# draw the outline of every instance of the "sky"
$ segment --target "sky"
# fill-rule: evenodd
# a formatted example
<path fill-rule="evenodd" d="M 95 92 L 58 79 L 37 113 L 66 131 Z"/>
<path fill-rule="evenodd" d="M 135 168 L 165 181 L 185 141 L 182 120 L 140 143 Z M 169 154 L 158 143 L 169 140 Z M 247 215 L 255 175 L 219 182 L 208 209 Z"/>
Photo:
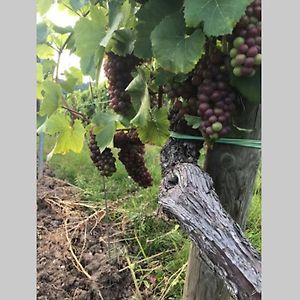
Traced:
<path fill-rule="evenodd" d="M 73 16 L 69 15 L 66 11 L 62 11 L 58 9 L 56 2 L 51 7 L 44 17 L 45 17 L 52 22 L 57 25 L 63 27 L 71 26 L 73 27 L 79 18 L 78 16 Z M 80 68 L 80 58 L 74 54 L 70 55 L 69 50 L 65 50 L 61 56 L 61 59 L 59 69 L 60 74 L 64 73 L 64 71 L 73 66 L 73 67 Z M 100 82 L 104 80 L 105 77 L 103 67 L 100 74 Z M 37 23 L 41 22 L 44 19 L 37 13 Z M 89 76 L 84 76 L 83 81 L 87 82 L 91 81 Z M 59 78 L 64 78 L 61 74 Z M 55 58 L 57 60 L 57 52 Z"/>

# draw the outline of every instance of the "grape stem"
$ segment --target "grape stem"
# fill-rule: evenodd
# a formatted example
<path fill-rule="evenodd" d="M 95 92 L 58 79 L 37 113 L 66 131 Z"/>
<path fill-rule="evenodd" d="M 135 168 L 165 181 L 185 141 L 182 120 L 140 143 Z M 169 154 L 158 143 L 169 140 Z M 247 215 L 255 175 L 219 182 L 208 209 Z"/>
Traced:
<path fill-rule="evenodd" d="M 159 86 L 158 93 L 158 108 L 161 108 L 162 106 L 162 102 L 163 90 L 162 86 Z"/>
<path fill-rule="evenodd" d="M 62 106 L 62 108 L 66 109 L 68 111 L 72 114 L 73 117 L 79 117 L 84 121 L 88 123 L 90 123 L 90 120 L 83 114 L 66 106 Z"/>

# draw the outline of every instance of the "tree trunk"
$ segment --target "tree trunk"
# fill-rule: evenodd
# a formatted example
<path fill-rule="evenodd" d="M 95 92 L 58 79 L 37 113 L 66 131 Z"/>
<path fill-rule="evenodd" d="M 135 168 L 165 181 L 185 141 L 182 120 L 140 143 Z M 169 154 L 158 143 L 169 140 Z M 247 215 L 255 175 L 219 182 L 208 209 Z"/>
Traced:
<path fill-rule="evenodd" d="M 213 182 L 209 175 L 201 170 L 199 167 L 189 163 L 179 163 L 164 178 L 161 185 L 159 200 L 162 210 L 176 219 L 186 231 L 191 239 L 200 251 L 203 260 L 219 277 L 223 279 L 228 289 L 235 298 L 240 300 L 257 299 L 261 299 L 261 267 L 260 256 L 243 235 L 241 228 L 239 227 L 221 205 L 213 187 Z"/>
<path fill-rule="evenodd" d="M 252 197 L 256 175 L 260 160 L 260 150 L 241 146 L 221 144 L 215 144 L 212 150 L 208 151 L 205 166 L 206 170 L 213 180 L 215 189 L 224 208 L 240 226 L 244 229 L 246 222 L 249 205 Z M 193 244 L 190 253 L 188 268 L 186 276 L 184 291 L 183 300 L 225 300 L 229 299 L 229 293 L 222 280 L 218 279 L 215 274 L 200 258 L 198 249 Z M 246 101 L 242 111 L 238 112 L 238 116 L 235 121 L 236 125 L 240 128 L 253 129 L 253 132 L 242 131 L 238 138 L 260 139 L 261 135 L 261 107 Z"/>

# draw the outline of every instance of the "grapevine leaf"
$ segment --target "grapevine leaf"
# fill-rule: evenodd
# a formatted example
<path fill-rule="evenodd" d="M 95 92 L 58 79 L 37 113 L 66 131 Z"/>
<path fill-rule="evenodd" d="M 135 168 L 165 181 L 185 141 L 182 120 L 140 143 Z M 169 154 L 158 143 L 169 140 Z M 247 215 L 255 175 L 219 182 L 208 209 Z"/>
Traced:
<path fill-rule="evenodd" d="M 36 48 L 36 55 L 41 59 L 46 59 L 53 58 L 54 54 L 54 49 L 49 46 L 45 44 L 38 44 Z"/>
<path fill-rule="evenodd" d="M 195 30 L 190 36 L 186 36 L 184 19 L 182 13 L 177 13 L 166 17 L 156 26 L 151 35 L 152 46 L 154 55 L 161 67 L 168 71 L 175 73 L 187 73 L 191 71 L 202 55 L 205 41 L 205 37 L 203 33 L 200 29 Z"/>
<path fill-rule="evenodd" d="M 37 34 L 37 44 L 42 44 L 46 42 L 47 41 L 47 37 L 49 32 L 48 27 L 46 23 L 41 23 L 37 24 L 36 32 Z"/>
<path fill-rule="evenodd" d="M 125 27 L 129 28 L 134 27 L 135 22 L 136 22 L 134 13 L 135 7 L 133 2 L 129 0 L 125 0 L 123 4 L 122 5 L 121 9 L 123 16 L 123 18 L 120 25 L 121 27 Z"/>
<path fill-rule="evenodd" d="M 187 115 L 187 114 L 184 116 L 188 126 L 192 126 L 193 129 L 198 129 L 200 127 L 201 123 L 201 118 L 197 116 Z"/>
<path fill-rule="evenodd" d="M 85 5 L 89 3 L 89 0 L 70 0 L 71 7 L 76 11 L 83 7 Z"/>
<path fill-rule="evenodd" d="M 135 43 L 136 35 L 135 31 L 130 29 L 119 29 L 121 30 L 116 30 L 113 37 L 108 46 L 109 49 L 116 54 L 122 56 L 126 56 L 126 54 L 130 54 L 133 52 Z"/>
<path fill-rule="evenodd" d="M 169 82 L 175 75 L 175 74 L 164 70 L 160 68 L 159 67 L 155 76 L 155 80 L 154 80 L 156 85 L 158 86 L 163 85 Z"/>
<path fill-rule="evenodd" d="M 44 92 L 44 98 L 41 105 L 40 115 L 42 116 L 47 115 L 49 116 L 53 114 L 57 109 L 61 100 L 62 96 L 62 90 L 59 84 L 55 83 L 56 82 L 46 80 L 42 83 L 42 87 Z"/>
<path fill-rule="evenodd" d="M 83 17 L 78 20 L 75 25 L 74 30 L 74 36 L 76 49 L 76 53 L 80 58 L 81 69 L 85 75 L 91 75 L 93 78 L 95 75 L 95 69 L 96 65 L 103 57 L 104 49 L 99 45 L 105 34 L 105 28 L 107 24 L 107 18 L 105 14 L 105 10 L 102 8 L 91 7 L 91 11 L 88 17 Z"/>
<path fill-rule="evenodd" d="M 37 63 L 36 66 L 36 70 L 37 82 L 42 82 L 43 80 L 43 65 L 41 63 Z"/>
<path fill-rule="evenodd" d="M 99 112 L 95 116 L 94 115 L 93 122 L 96 126 L 94 130 L 94 134 L 96 135 L 96 140 L 97 144 L 100 149 L 101 152 L 108 146 L 112 143 L 115 131 L 116 131 L 116 123 L 119 119 L 118 115 L 111 112 Z"/>
<path fill-rule="evenodd" d="M 44 75 L 54 74 L 53 73 L 56 66 L 56 64 L 54 60 L 48 59 L 41 59 L 41 63 L 43 66 L 43 71 Z"/>
<path fill-rule="evenodd" d="M 43 72 L 43 65 L 41 63 L 37 63 L 36 68 L 37 68 L 36 71 L 37 82 L 36 89 L 36 97 L 37 99 L 41 99 L 43 98 L 42 91 Z"/>
<path fill-rule="evenodd" d="M 144 72 L 140 69 L 138 69 L 138 73 L 134 79 L 131 82 L 126 89 L 126 91 L 130 94 L 132 103 L 134 108 L 137 112 L 135 116 L 131 121 L 132 124 L 138 127 L 140 126 L 143 127 L 146 125 L 149 118 L 150 108 L 150 101 L 147 82 L 146 81 L 146 76 Z"/>
<path fill-rule="evenodd" d="M 258 103 L 262 102 L 261 101 L 261 74 L 260 72 L 256 72 L 256 74 L 252 77 L 238 77 L 233 74 L 231 69 L 230 76 L 230 84 L 236 88 L 241 94 L 246 99 L 251 102 Z"/>
<path fill-rule="evenodd" d="M 187 27 L 198 27 L 202 21 L 204 24 L 204 32 L 209 36 L 217 36 L 231 33 L 235 25 L 239 20 L 244 13 L 247 6 L 254 0 L 238 0 L 240 1 L 232 0 L 184 0 L 184 11 L 186 23 Z"/>
<path fill-rule="evenodd" d="M 147 126 L 143 127 L 138 127 L 138 131 L 139 137 L 143 143 L 147 143 L 159 146 L 161 146 L 165 143 L 169 136 L 169 128 L 168 111 L 166 107 L 163 107 L 152 112 L 151 115 L 151 119 L 147 124 Z"/>
<path fill-rule="evenodd" d="M 57 113 L 51 116 L 47 121 L 46 125 L 45 132 L 50 135 L 56 135 L 57 137 L 56 143 L 48 159 L 54 154 L 65 154 L 71 151 L 76 153 L 80 153 L 83 147 L 85 130 L 80 120 L 76 119 L 72 127 L 70 123 L 70 119 L 63 114 Z"/>
<path fill-rule="evenodd" d="M 53 1 L 51 0 L 36 0 L 37 10 L 40 14 L 40 15 L 44 15 L 50 8 L 52 4 Z"/>
<path fill-rule="evenodd" d="M 71 93 L 74 89 L 74 87 L 81 84 L 83 79 L 83 76 L 80 70 L 74 67 L 70 67 L 68 71 L 67 69 L 64 73 L 66 80 L 61 83 L 62 88 L 67 92 Z"/>
<path fill-rule="evenodd" d="M 151 44 L 150 35 L 153 30 L 165 16 L 169 15 L 180 9 L 182 5 L 182 0 L 163 0 L 165 1 L 157 0 L 150 0 L 144 5 L 143 5 L 136 15 L 138 19 L 138 22 L 136 26 L 137 34 L 137 41 L 136 39 L 134 54 L 140 58 L 144 58 L 146 59 L 152 57 L 152 48 Z"/>
<path fill-rule="evenodd" d="M 73 28 L 71 26 L 63 27 L 57 25 L 53 23 L 50 24 L 53 26 L 51 26 L 54 32 L 55 31 L 57 33 L 62 34 L 71 33 L 73 32 Z"/>
<path fill-rule="evenodd" d="M 100 44 L 101 46 L 106 47 L 111 38 L 112 38 L 113 34 L 118 28 L 122 20 L 123 16 L 121 12 L 117 12 L 115 16 L 113 16 L 113 20 L 111 21 L 111 25 L 107 31 L 105 35 L 101 41 Z"/>

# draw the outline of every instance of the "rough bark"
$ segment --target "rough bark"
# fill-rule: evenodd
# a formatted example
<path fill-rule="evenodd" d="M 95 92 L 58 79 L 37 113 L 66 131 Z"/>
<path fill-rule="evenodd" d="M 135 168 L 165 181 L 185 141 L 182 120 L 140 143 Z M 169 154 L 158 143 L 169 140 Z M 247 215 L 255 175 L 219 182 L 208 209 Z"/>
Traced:
<path fill-rule="evenodd" d="M 180 223 L 199 250 L 202 259 L 214 272 L 218 276 L 223 279 L 231 293 L 236 299 L 261 299 L 261 269 L 260 256 L 257 252 L 250 244 L 244 236 L 241 229 L 224 209 L 220 203 L 217 195 L 214 189 L 212 180 L 208 174 L 204 172 L 197 166 L 187 163 L 179 163 L 162 180 L 159 202 L 165 212 L 169 215 L 171 214 Z"/>
<path fill-rule="evenodd" d="M 240 146 L 221 144 L 215 144 L 213 149 L 208 152 L 206 160 L 205 168 L 209 175 L 212 177 L 216 191 L 224 208 L 243 229 L 246 223 L 248 210 L 254 187 L 255 179 L 260 160 L 260 150 Z M 189 263 L 185 283 L 183 300 L 226 300 L 230 297 L 224 284 L 223 280 L 218 279 L 215 275 L 199 257 L 198 248 L 192 245 L 189 259 Z M 237 115 L 235 123 L 240 128 L 254 129 L 251 133 L 246 131 L 240 133 L 240 138 L 261 139 L 261 113 L 260 106 L 246 102 Z"/>

